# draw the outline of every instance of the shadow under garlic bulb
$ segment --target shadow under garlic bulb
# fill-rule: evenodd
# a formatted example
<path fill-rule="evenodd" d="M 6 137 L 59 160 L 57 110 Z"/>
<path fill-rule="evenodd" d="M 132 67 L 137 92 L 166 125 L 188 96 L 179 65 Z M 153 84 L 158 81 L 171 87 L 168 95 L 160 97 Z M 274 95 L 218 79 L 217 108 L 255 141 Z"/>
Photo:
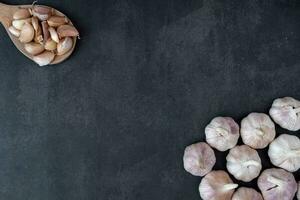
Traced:
<path fill-rule="evenodd" d="M 297 184 L 293 175 L 293 174 L 282 169 L 272 168 L 273 169 L 268 169 L 262 172 L 262 173 L 258 179 L 258 186 L 262 193 L 265 200 L 293 200 L 294 197 L 297 190 Z"/>
<path fill-rule="evenodd" d="M 259 174 L 262 168 L 261 160 L 256 150 L 253 149 L 246 145 L 241 145 L 243 146 L 237 146 L 233 148 L 229 151 L 229 153 L 226 158 L 227 162 L 227 168 L 230 174 L 232 174 L 236 179 L 241 180 L 245 182 L 248 182 L 259 176 Z"/>
<path fill-rule="evenodd" d="M 263 200 L 263 198 L 261 194 L 255 190 L 251 188 L 242 187 L 238 189 L 234 194 L 232 198 L 232 200 Z"/>
<path fill-rule="evenodd" d="M 234 191 L 236 187 L 237 189 L 238 185 L 233 183 L 229 176 L 225 171 L 220 170 L 218 171 L 213 171 L 209 173 L 203 178 L 202 179 L 199 188 L 200 195 L 203 200 L 231 200 L 232 195 Z"/>
<path fill-rule="evenodd" d="M 183 159 L 184 165 L 185 170 L 195 176 L 203 176 L 207 174 L 207 173 L 211 171 L 216 162 L 216 158 L 213 149 L 207 144 L 203 142 L 198 142 L 200 143 L 193 144 L 187 147 L 186 148 L 185 150 Z"/>
<path fill-rule="evenodd" d="M 296 131 L 300 129 L 300 101 L 297 100 L 291 97 L 283 97 L 285 98 L 281 98 L 275 99 L 269 112 L 273 120 L 279 125 L 283 128 L 284 128 L 291 131 Z"/>
<path fill-rule="evenodd" d="M 269 147 L 268 154 L 273 165 L 284 169 L 288 171 L 293 172 L 297 171 L 300 167 L 300 140 L 298 137 L 291 135 L 285 134 L 283 134 L 278 137 L 271 143 Z"/>
<path fill-rule="evenodd" d="M 244 143 L 245 144 L 255 149 L 262 149 L 266 147 L 270 142 L 274 140 L 276 134 L 275 130 L 275 126 L 269 116 L 263 113 L 251 113 L 241 121 L 241 136 Z"/>
<path fill-rule="evenodd" d="M 206 126 L 205 130 L 206 140 L 209 145 L 215 148 L 220 151 L 225 151 L 235 146 L 236 146 L 239 136 L 239 127 L 238 125 L 232 118 L 228 117 L 216 117 Z"/>

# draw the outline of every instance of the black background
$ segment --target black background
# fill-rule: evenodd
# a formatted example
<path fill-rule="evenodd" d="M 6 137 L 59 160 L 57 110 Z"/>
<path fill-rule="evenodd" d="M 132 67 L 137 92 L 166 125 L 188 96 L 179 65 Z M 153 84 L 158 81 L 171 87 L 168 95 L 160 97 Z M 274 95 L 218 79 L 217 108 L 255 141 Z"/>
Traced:
<path fill-rule="evenodd" d="M 48 67 L 39 67 L 19 53 L 7 36 L 4 29 L 0 29 L 0 199 L 11 200 L 165 200 L 185 200 L 199 199 L 198 186 L 201 179 L 190 175 L 183 170 L 182 157 L 185 146 L 204 139 L 204 128 L 212 118 L 219 115 L 232 117 L 239 121 L 250 112 L 267 112 L 274 98 L 285 96 L 291 96 L 300 99 L 300 2 L 296 0 L 267 0 L 263 1 L 219 0 L 85 0 L 45 1 L 40 0 L 39 3 L 55 7 L 68 15 L 80 31 L 81 38 L 73 55 L 62 64 Z M 219 160 L 214 169 L 224 169 L 226 152 L 222 154 L 216 152 Z M 12 4 L 31 4 L 30 1 L 16 1 L 3 1 Z M 265 168 L 271 166 L 267 158 L 263 155 Z M 255 182 L 241 185 L 255 186 Z M 287 131 L 278 128 L 278 134 Z M 300 181 L 299 170 L 295 175 Z M 264 151 L 259 151 L 262 156 Z"/>

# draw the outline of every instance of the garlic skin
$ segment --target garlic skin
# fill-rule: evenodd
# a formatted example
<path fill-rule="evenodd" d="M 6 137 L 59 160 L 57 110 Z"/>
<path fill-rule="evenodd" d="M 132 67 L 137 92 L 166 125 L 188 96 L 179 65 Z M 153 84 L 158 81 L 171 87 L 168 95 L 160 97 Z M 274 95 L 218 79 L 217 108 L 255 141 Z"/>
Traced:
<path fill-rule="evenodd" d="M 11 34 L 17 37 L 21 36 L 20 35 L 20 30 L 19 30 L 12 26 L 11 25 L 8 29 Z"/>
<path fill-rule="evenodd" d="M 22 30 L 21 30 L 19 38 L 20 42 L 25 43 L 31 42 L 33 40 L 34 36 L 34 30 L 32 26 L 30 25 L 32 24 L 26 23 L 22 28 Z"/>
<path fill-rule="evenodd" d="M 231 174 L 237 179 L 246 182 L 248 182 L 259 176 L 259 174 L 262 168 L 261 160 L 256 150 L 253 149 L 246 145 L 241 145 L 243 146 L 237 146 L 233 148 L 229 151 L 229 153 L 226 158 L 227 162 L 227 168 L 230 174 Z"/>
<path fill-rule="evenodd" d="M 216 117 L 206 126 L 205 130 L 206 140 L 209 145 L 215 148 L 220 151 L 225 151 L 233 147 L 237 144 L 239 136 L 239 127 L 237 123 L 230 117 Z"/>
<path fill-rule="evenodd" d="M 33 60 L 40 66 L 44 66 L 50 64 L 53 60 L 55 56 L 56 55 L 52 52 L 48 51 L 44 51 L 44 52 L 40 54 L 33 57 Z"/>
<path fill-rule="evenodd" d="M 32 10 L 32 12 L 33 16 L 37 17 L 39 20 L 44 21 L 48 19 L 52 14 L 53 10 L 51 8 L 44 6 L 34 6 Z"/>
<path fill-rule="evenodd" d="M 266 169 L 265 172 L 264 170 L 258 179 L 258 186 L 262 193 L 264 200 L 293 200 L 293 196 L 294 197 L 297 190 L 297 184 L 293 175 L 293 174 L 282 169 L 274 168 L 270 169 Z"/>
<path fill-rule="evenodd" d="M 220 170 L 218 171 L 213 171 L 209 173 L 203 178 L 202 179 L 199 188 L 200 195 L 203 200 L 231 200 L 232 194 L 233 196 L 234 191 L 238 186 L 238 184 L 234 184 L 227 173 L 224 171 Z"/>
<path fill-rule="evenodd" d="M 285 97 L 283 98 L 279 98 L 274 100 L 271 108 L 269 112 L 270 115 L 275 122 L 283 128 L 284 128 L 291 131 L 295 131 L 300 130 L 300 101 L 297 100 L 291 97 Z"/>
<path fill-rule="evenodd" d="M 57 45 L 57 55 L 62 55 L 66 53 L 72 49 L 73 45 L 73 41 L 70 37 L 66 37 L 60 41 Z"/>
<path fill-rule="evenodd" d="M 24 44 L 24 47 L 27 52 L 32 55 L 36 55 L 41 53 L 45 50 L 44 49 L 43 45 L 37 43 L 31 42 L 29 43 Z"/>
<path fill-rule="evenodd" d="M 298 170 L 300 167 L 300 139 L 293 135 L 283 134 L 278 137 L 271 143 L 269 147 L 268 154 L 273 165 L 284 169 L 290 172 L 294 172 Z"/>
<path fill-rule="evenodd" d="M 261 194 L 255 190 L 251 188 L 242 187 L 238 189 L 234 194 L 232 198 L 232 200 L 263 200 L 263 198 Z"/>
<path fill-rule="evenodd" d="M 185 149 L 183 158 L 184 168 L 186 171 L 195 176 L 203 176 L 210 172 L 215 164 L 216 162 L 216 158 L 214 152 L 210 146 L 203 142 L 198 142 L 200 143 L 193 144 L 189 146 Z"/>
<path fill-rule="evenodd" d="M 275 130 L 275 126 L 269 116 L 263 113 L 251 113 L 241 121 L 241 136 L 244 143 L 245 144 L 255 149 L 262 149 L 266 147 L 270 142 L 274 140 L 276 134 Z"/>

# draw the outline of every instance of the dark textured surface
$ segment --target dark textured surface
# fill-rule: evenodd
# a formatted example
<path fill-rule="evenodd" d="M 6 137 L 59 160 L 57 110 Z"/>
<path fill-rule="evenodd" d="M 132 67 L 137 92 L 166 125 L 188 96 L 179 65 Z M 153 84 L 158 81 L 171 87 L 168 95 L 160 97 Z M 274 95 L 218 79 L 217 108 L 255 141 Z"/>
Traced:
<path fill-rule="evenodd" d="M 0 199 L 11 200 L 169 200 L 195 200 L 200 198 L 197 190 L 200 178 L 191 176 L 183 170 L 182 157 L 185 146 L 204 139 L 204 127 L 214 117 L 218 115 L 233 116 L 238 122 L 251 111 L 267 112 L 274 98 L 288 95 L 300 99 L 299 87 L 300 61 L 300 3 L 296 0 L 239 1 L 191 0 L 88 0 L 49 1 L 39 1 L 39 3 L 55 7 L 68 15 L 80 30 L 82 37 L 72 57 L 61 65 L 40 68 L 19 53 L 6 36 L 3 28 L 0 29 L 0 188 Z M 224 159 L 220 158 L 214 169 L 224 169 Z M 8 3 L 24 4 L 30 1 L 4 1 Z M 265 158 L 265 167 L 270 167 L 269 161 Z M 279 133 L 287 132 L 278 128 Z M 255 185 L 255 182 L 243 185 Z M 296 179 L 300 179 L 298 171 Z"/>

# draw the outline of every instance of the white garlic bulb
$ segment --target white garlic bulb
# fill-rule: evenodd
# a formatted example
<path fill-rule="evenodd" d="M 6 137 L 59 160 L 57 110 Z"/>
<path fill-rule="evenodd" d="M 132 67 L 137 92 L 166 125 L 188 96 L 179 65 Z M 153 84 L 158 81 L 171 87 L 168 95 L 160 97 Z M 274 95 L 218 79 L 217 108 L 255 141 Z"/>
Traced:
<path fill-rule="evenodd" d="M 278 167 L 282 168 L 288 171 L 293 172 L 297 171 L 300 167 L 300 140 L 298 137 L 291 135 L 285 134 L 283 134 L 278 137 L 271 143 L 269 147 L 268 154 L 272 163 L 273 164 Z"/>
<path fill-rule="evenodd" d="M 293 175 L 293 174 L 282 169 L 272 168 L 273 169 L 268 169 L 262 172 L 262 173 L 258 179 L 258 186 L 262 193 L 265 200 L 293 200 L 293 196 L 294 197 L 297 190 L 297 184 Z"/>
<path fill-rule="evenodd" d="M 228 117 L 216 117 L 206 126 L 205 130 L 206 140 L 210 146 L 214 147 L 215 148 L 220 151 L 225 151 L 235 146 L 237 143 L 239 136 L 239 127 L 238 125 L 232 118 Z"/>
<path fill-rule="evenodd" d="M 230 174 L 232 174 L 236 179 L 241 180 L 245 182 L 248 182 L 252 180 L 258 176 L 262 168 L 261 160 L 256 150 L 253 149 L 246 145 L 241 145 L 243 146 L 237 146 L 231 149 L 229 153 L 226 158 L 227 162 L 227 168 Z"/>
<path fill-rule="evenodd" d="M 216 160 L 216 158 L 213 150 L 210 146 L 203 142 L 198 142 L 200 143 L 193 144 L 187 147 L 186 148 L 185 150 L 183 159 L 184 165 L 185 170 L 195 176 L 203 176 L 210 172 L 215 164 Z"/>
<path fill-rule="evenodd" d="M 199 188 L 200 195 L 203 200 L 231 200 L 232 195 L 234 191 L 238 186 L 238 185 L 233 183 L 229 176 L 225 171 L 220 170 L 218 171 L 213 171 L 209 173 L 203 178 L 202 179 Z"/>
<path fill-rule="evenodd" d="M 287 129 L 291 131 L 296 131 L 300 129 L 300 101 L 297 100 L 291 97 L 283 97 L 285 98 L 281 98 L 275 99 L 269 112 L 273 120 L 283 128 Z"/>
<path fill-rule="evenodd" d="M 269 116 L 263 113 L 251 113 L 241 121 L 241 136 L 244 143 L 251 147 L 255 149 L 261 149 L 266 147 L 270 142 L 274 140 L 275 136 L 275 126 Z"/>
<path fill-rule="evenodd" d="M 238 189 L 234 194 L 232 198 L 232 200 L 263 200 L 263 198 L 261 194 L 255 190 L 251 188 L 242 187 Z"/>

